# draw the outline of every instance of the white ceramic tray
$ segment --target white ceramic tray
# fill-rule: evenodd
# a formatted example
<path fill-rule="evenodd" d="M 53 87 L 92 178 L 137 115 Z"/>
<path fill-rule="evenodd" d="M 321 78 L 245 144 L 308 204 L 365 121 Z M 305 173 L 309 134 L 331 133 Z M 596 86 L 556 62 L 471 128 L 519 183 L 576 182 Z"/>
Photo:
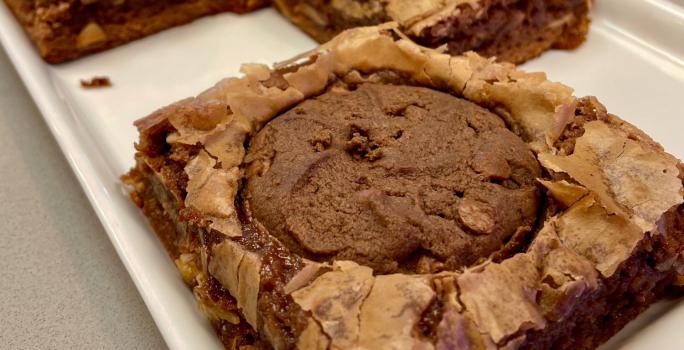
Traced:
<path fill-rule="evenodd" d="M 51 66 L 42 62 L 18 25 L 4 6 L 0 4 L 0 39 L 69 162 L 170 348 L 175 349 L 220 349 L 220 345 L 208 324 L 196 310 L 193 298 L 142 217 L 123 192 L 118 178 L 133 165 L 133 144 L 137 137 L 132 122 L 160 107 L 208 88 L 222 78 L 237 74 L 241 62 L 271 63 L 283 60 L 314 47 L 314 43 L 270 8 L 243 16 L 227 14 L 207 18 L 110 51 L 67 64 Z M 684 117 L 681 106 L 684 99 L 684 0 L 598 0 L 594 14 L 594 21 L 588 42 L 575 52 L 552 52 L 525 65 L 525 69 L 546 71 L 551 79 L 561 81 L 575 88 L 577 95 L 596 95 L 614 113 L 642 128 L 680 159 L 684 157 Z M 684 320 L 684 303 L 669 302 L 656 305 L 612 340 L 604 349 L 684 349 L 684 335 L 679 329 Z M 108 75 L 114 84 L 112 88 L 89 90 L 80 89 L 79 81 L 97 75 Z"/>

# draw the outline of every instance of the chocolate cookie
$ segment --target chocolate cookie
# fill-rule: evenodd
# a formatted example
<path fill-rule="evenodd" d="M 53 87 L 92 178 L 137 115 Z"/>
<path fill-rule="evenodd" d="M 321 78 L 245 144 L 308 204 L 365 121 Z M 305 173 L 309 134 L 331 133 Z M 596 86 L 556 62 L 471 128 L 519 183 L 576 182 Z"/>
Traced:
<path fill-rule="evenodd" d="M 306 101 L 270 122 L 251 141 L 247 157 L 249 165 L 244 196 L 255 219 L 294 252 L 316 261 L 351 260 L 371 267 L 377 272 L 456 270 L 487 257 L 503 247 L 513 234 L 529 232 L 535 223 L 540 202 L 536 182 L 542 171 L 531 151 L 523 141 L 507 129 L 498 116 L 468 101 L 426 88 L 375 84 L 363 84 L 353 91 L 335 90 Z"/>

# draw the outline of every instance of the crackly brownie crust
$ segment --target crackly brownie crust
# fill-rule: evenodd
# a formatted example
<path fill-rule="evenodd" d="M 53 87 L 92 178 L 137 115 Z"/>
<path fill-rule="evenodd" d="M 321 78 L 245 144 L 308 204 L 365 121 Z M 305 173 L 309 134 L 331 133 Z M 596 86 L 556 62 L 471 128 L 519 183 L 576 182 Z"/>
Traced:
<path fill-rule="evenodd" d="M 4 0 L 36 45 L 41 55 L 47 62 L 58 63 L 78 58 L 93 53 L 109 49 L 177 25 L 184 24 L 203 16 L 228 11 L 242 13 L 265 5 L 267 0 L 224 0 L 220 1 L 206 0 L 89 0 Z"/>
<path fill-rule="evenodd" d="M 444 46 L 450 54 L 458 55 L 471 50 L 487 57 L 495 56 L 502 61 L 520 63 L 535 57 L 550 48 L 571 49 L 578 47 L 585 39 L 589 25 L 588 16 L 592 0 L 557 1 L 553 0 L 467 0 L 430 1 L 376 0 L 367 1 L 355 0 L 274 0 L 275 5 L 293 22 L 319 42 L 326 42 L 343 30 L 359 26 L 375 25 L 390 21 L 397 21 L 405 33 L 419 44 L 433 48 Z"/>
<path fill-rule="evenodd" d="M 547 81 L 543 74 L 518 72 L 511 65 L 494 63 L 473 54 L 455 57 L 415 45 L 394 32 L 392 25 L 348 31 L 302 59 L 271 69 L 261 65 L 244 65 L 245 78 L 225 80 L 198 96 L 173 104 L 136 123 L 140 131 L 136 168 L 126 178 L 135 191 L 131 194 L 168 248 L 186 282 L 192 287 L 202 311 L 210 317 L 227 349 L 249 344 L 258 348 L 359 348 L 594 349 L 653 302 L 664 297 L 668 288 L 680 283 L 683 270 L 684 219 L 682 165 L 645 134 L 606 111 L 595 98 L 575 98 L 568 87 Z M 244 188 L 250 174 L 268 172 L 268 162 L 249 168 L 260 155 L 248 143 L 271 122 L 301 102 L 324 94 L 365 89 L 366 84 L 389 84 L 436 89 L 470 101 L 495 113 L 531 150 L 544 171 L 536 181 L 545 198 L 533 231 L 514 235 L 507 246 L 485 260 L 463 268 L 415 273 L 411 271 L 382 275 L 355 261 L 301 257 L 254 219 Z"/>

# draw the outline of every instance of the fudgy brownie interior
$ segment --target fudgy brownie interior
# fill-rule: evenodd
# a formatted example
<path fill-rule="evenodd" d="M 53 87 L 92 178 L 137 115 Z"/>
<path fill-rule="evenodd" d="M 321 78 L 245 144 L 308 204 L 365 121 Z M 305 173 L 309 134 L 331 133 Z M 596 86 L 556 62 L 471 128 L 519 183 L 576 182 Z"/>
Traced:
<path fill-rule="evenodd" d="M 246 160 L 249 164 L 243 197 L 254 218 L 295 253 L 318 261 L 351 260 L 371 267 L 378 273 L 409 272 L 425 273 L 459 269 L 499 251 L 514 234 L 527 234 L 535 224 L 541 197 L 535 183 L 542 171 L 529 147 L 508 129 L 498 116 L 470 102 L 432 89 L 406 86 L 366 84 L 353 91 L 334 89 L 314 99 L 308 100 L 270 122 L 251 141 Z"/>

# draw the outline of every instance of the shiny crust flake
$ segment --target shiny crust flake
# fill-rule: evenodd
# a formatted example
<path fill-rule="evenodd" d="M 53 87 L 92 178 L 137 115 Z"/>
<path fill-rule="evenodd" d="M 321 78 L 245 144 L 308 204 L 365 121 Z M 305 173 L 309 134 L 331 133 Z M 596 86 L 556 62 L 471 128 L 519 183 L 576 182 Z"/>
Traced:
<path fill-rule="evenodd" d="M 331 266 L 307 261 L 303 270 L 291 277 L 286 289 L 292 301 L 305 312 L 307 322 L 298 335 L 297 345 L 307 349 L 447 348 L 515 348 L 524 341 L 525 331 L 544 329 L 550 321 L 561 321 L 573 312 L 581 296 L 597 288 L 600 277 L 611 277 L 647 234 L 657 234 L 656 223 L 664 213 L 684 202 L 679 162 L 630 126 L 616 118 L 591 121 L 583 125 L 584 133 L 576 137 L 574 151 L 567 155 L 554 146 L 575 117 L 577 101 L 569 87 L 548 81 L 543 73 L 525 73 L 508 64 L 499 64 L 471 53 L 456 57 L 418 46 L 395 31 L 396 23 L 347 31 L 316 50 L 271 68 L 261 65 L 244 65 L 245 77 L 227 79 L 194 98 L 174 104 L 137 123 L 141 131 L 167 120 L 175 129 L 166 142 L 202 146 L 202 150 L 185 167 L 188 177 L 186 205 L 202 214 L 214 230 L 223 234 L 223 242 L 213 246 L 208 258 L 208 271 L 234 296 L 244 317 L 258 331 L 263 327 L 258 304 L 262 264 L 261 254 L 238 242 L 242 231 L 234 204 L 239 182 L 244 176 L 245 140 L 282 112 L 341 81 L 381 81 L 382 72 L 393 72 L 416 85 L 438 89 L 467 99 L 492 110 L 528 143 L 551 178 L 539 179 L 549 197 L 560 209 L 548 218 L 526 251 L 499 262 L 491 261 L 460 271 L 431 275 L 374 275 L 370 268 L 347 261 L 334 261 Z M 419 335 L 415 327 L 428 307 L 439 295 L 446 301 L 433 343 Z M 421 7 L 468 4 L 478 6 L 474 1 L 421 1 Z M 417 26 L 431 17 L 407 16 L 405 20 Z M 389 7 L 399 12 L 406 1 L 392 1 Z M 485 233 L 488 227 L 477 227 Z"/>

